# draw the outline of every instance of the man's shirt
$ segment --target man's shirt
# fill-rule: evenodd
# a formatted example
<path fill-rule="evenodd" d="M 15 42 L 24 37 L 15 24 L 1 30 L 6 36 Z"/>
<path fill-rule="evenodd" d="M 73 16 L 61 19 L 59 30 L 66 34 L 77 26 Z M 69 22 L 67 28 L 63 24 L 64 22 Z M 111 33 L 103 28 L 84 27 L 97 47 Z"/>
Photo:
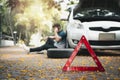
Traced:
<path fill-rule="evenodd" d="M 55 42 L 54 46 L 56 46 L 58 48 L 65 48 L 66 38 L 66 33 L 62 30 L 58 32 L 58 34 L 61 38 L 61 40 L 57 42 Z"/>

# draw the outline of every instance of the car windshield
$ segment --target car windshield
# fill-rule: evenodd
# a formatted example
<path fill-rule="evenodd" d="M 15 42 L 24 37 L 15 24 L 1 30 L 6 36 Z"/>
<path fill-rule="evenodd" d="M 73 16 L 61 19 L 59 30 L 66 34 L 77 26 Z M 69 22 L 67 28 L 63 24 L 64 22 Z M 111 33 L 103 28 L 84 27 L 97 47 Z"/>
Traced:
<path fill-rule="evenodd" d="M 82 9 L 77 12 L 75 12 L 73 13 L 73 17 L 74 19 L 78 19 L 82 21 L 94 21 L 105 20 L 116 21 L 120 21 L 120 12 L 116 10 L 117 11 L 108 9 L 100 8 L 95 8 L 97 9 L 90 8 L 86 8 L 88 9 Z"/>

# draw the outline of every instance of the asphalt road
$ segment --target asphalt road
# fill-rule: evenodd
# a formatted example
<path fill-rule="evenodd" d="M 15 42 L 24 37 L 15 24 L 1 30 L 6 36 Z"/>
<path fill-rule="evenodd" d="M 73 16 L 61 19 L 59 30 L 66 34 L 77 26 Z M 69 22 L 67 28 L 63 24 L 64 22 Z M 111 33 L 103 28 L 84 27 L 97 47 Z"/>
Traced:
<path fill-rule="evenodd" d="M 58 58 L 60 59 L 48 58 L 45 51 L 44 54 L 32 53 L 28 55 L 26 53 L 22 48 L 16 47 L 2 47 L 4 48 L 0 48 L 0 80 L 120 80 L 120 50 L 95 50 L 95 52 L 98 58 L 105 69 L 105 72 L 101 72 L 97 71 L 98 72 L 91 71 L 93 72 L 87 71 L 81 71 L 77 72 L 73 71 L 63 72 L 62 69 L 68 59 L 69 58 Z M 96 66 L 96 65 L 91 57 L 87 51 L 81 51 L 75 58 L 71 65 L 72 66 Z"/>

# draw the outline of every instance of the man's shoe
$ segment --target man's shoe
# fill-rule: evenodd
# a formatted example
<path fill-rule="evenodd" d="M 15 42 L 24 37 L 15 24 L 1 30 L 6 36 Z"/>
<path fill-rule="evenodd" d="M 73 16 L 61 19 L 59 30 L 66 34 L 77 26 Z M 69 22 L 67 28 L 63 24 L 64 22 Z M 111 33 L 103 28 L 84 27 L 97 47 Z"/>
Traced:
<path fill-rule="evenodd" d="M 28 55 L 30 52 L 30 48 L 28 47 L 24 44 L 22 44 L 23 49 L 25 50 Z"/>

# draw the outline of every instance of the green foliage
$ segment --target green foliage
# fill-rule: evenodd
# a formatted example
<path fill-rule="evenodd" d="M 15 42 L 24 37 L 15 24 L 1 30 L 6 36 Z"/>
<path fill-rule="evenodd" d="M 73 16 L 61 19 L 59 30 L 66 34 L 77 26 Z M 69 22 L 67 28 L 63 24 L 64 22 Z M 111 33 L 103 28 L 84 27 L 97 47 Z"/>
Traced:
<path fill-rule="evenodd" d="M 0 3 L 1 3 L 0 6 L 0 13 L 1 17 L 0 15 L 1 21 L 0 20 L 1 24 L 1 27 L 0 25 L 1 29 L 1 32 L 4 33 L 9 34 L 7 35 L 13 36 L 13 31 L 12 27 L 14 23 L 13 24 L 13 19 L 11 19 L 12 17 L 11 11 L 9 6 L 8 8 L 7 0 L 1 0 Z"/>
<path fill-rule="evenodd" d="M 59 19 L 60 6 L 57 4 L 52 0 L 0 0 L 0 3 L 2 3 L 2 8 L 0 8 L 0 12 L 3 16 L 2 19 L 3 17 L 2 23 L 3 21 L 2 27 L 2 31 L 7 32 L 8 32 L 8 29 L 10 33 L 7 34 L 13 33 L 13 31 L 17 31 L 17 35 L 19 38 L 20 39 L 28 41 L 28 39 L 30 39 L 31 34 L 35 33 L 33 32 L 39 32 L 39 30 L 42 34 L 47 35 L 49 34 L 50 30 L 50 26 L 51 26 L 53 22 L 60 22 Z"/>

